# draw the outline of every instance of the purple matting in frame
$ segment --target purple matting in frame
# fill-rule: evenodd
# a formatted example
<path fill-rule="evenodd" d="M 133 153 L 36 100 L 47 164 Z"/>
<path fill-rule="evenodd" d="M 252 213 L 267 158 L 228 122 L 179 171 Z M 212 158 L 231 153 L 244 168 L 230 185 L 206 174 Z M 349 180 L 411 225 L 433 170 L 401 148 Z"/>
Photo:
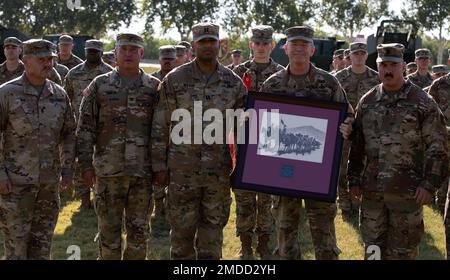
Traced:
<path fill-rule="evenodd" d="M 300 115 L 304 117 L 319 118 L 328 120 L 322 163 L 317 163 L 299 160 L 272 157 L 257 154 L 258 145 L 254 144 L 249 144 L 247 148 L 246 162 L 252 162 L 252 164 L 245 164 L 242 180 L 245 183 L 264 185 L 272 187 L 280 187 L 288 189 L 297 190 L 301 189 L 303 191 L 327 194 L 329 191 L 331 177 L 326 175 L 331 173 L 334 157 L 335 140 L 338 133 L 339 118 L 340 112 L 334 110 L 282 103 L 274 104 L 270 102 L 259 100 L 255 100 L 254 108 L 257 112 L 261 109 L 267 109 L 267 111 L 274 109 L 278 109 L 280 114 Z M 280 175 L 280 170 L 285 165 L 293 166 L 293 175 L 289 177 L 284 177 Z M 258 117 L 258 136 L 262 120 Z"/>

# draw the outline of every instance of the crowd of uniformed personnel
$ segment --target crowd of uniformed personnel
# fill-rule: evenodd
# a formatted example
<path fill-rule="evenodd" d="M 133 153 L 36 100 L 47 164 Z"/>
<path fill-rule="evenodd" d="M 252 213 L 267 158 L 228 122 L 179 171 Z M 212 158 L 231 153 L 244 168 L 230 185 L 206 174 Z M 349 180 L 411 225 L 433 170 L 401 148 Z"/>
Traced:
<path fill-rule="evenodd" d="M 193 41 L 159 47 L 160 70 L 148 76 L 139 66 L 143 53 L 143 37 L 133 33 L 118 34 L 113 52 L 104 52 L 101 40 L 88 40 L 85 44 L 85 62 L 73 54 L 73 38 L 67 35 L 59 37 L 58 55 L 54 44 L 41 38 L 22 42 L 13 36 L 4 40 L 5 62 L 0 65 L 0 228 L 4 237 L 5 259 L 50 259 L 52 239 L 60 208 L 60 191 L 69 191 L 73 186 L 84 210 L 91 208 L 91 189 L 98 222 L 99 259 L 145 259 L 151 249 L 147 247 L 149 235 L 170 235 L 170 259 L 222 259 L 223 230 L 229 219 L 231 203 L 230 174 L 233 170 L 237 151 L 229 144 L 175 144 L 171 141 L 172 113 L 177 109 L 185 109 L 194 116 L 191 130 L 195 138 L 200 137 L 208 123 L 195 118 L 194 101 L 202 101 L 202 110 L 219 109 L 225 117 L 225 110 L 244 108 L 245 95 L 260 92 L 348 103 L 348 115 L 339 128 L 344 141 L 336 203 L 233 189 L 236 203 L 236 234 L 240 239 L 240 259 L 301 259 L 299 235 L 300 210 L 304 201 L 316 258 L 322 260 L 336 260 L 341 252 L 336 241 L 335 218 L 339 206 L 344 221 L 349 222 L 352 216 L 359 217 L 359 226 L 365 249 L 373 245 L 380 247 L 381 259 L 417 259 L 419 245 L 424 234 L 423 205 L 435 202 L 445 222 L 447 255 L 450 259 L 450 226 L 448 181 L 450 109 L 450 75 L 447 65 L 435 65 L 429 73 L 431 53 L 426 49 L 417 49 L 415 62 L 407 64 L 403 61 L 404 46 L 398 43 L 378 45 L 377 71 L 366 66 L 367 46 L 364 42 L 352 42 L 347 50 L 339 49 L 334 52 L 331 74 L 310 63 L 314 52 L 314 30 L 307 26 L 295 26 L 287 29 L 284 49 L 290 61 L 286 68 L 271 59 L 270 54 L 275 45 L 272 26 L 254 26 L 249 46 L 253 57 L 242 63 L 242 50 L 220 53 L 226 45 L 219 38 L 219 26 L 212 23 L 199 23 L 192 28 Z M 276 249 L 269 246 L 271 238 L 276 240 Z M 122 232 L 126 230 L 126 241 L 122 242 Z M 193 125 L 201 125 L 200 133 Z"/>

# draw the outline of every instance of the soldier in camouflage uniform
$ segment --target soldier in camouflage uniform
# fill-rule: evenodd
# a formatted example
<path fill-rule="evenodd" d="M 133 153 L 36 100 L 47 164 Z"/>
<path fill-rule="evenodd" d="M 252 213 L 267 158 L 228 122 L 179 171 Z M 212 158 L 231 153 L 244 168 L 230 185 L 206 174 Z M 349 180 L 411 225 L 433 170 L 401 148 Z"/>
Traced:
<path fill-rule="evenodd" d="M 151 225 L 152 229 L 151 231 L 153 236 L 164 236 L 170 232 L 170 226 L 167 219 L 166 202 L 166 198 L 167 186 L 162 186 L 154 185 L 153 188 L 154 212 L 151 218 Z M 176 61 L 177 57 L 176 48 L 171 45 L 160 46 L 159 53 L 159 60 L 161 68 L 158 72 L 151 74 L 155 77 L 162 81 L 165 76 L 176 67 Z"/>
<path fill-rule="evenodd" d="M 344 90 L 351 105 L 355 108 L 361 97 L 372 88 L 380 83 L 377 72 L 365 65 L 368 57 L 367 44 L 359 42 L 350 44 L 350 54 L 352 65 L 338 72 L 335 75 Z M 349 141 L 344 141 L 343 152 L 338 190 L 338 205 L 342 212 L 342 218 L 347 221 L 351 214 L 355 214 L 358 215 L 359 209 L 359 205 L 351 203 L 348 191 L 347 180 L 347 173 L 348 155 L 350 147 Z"/>
<path fill-rule="evenodd" d="M 168 171 L 169 183 L 167 197 L 167 208 L 171 231 L 170 236 L 171 242 L 170 259 L 218 259 L 222 258 L 223 230 L 228 221 L 231 201 L 229 181 L 229 176 L 232 166 L 229 147 L 221 138 L 222 143 L 208 144 L 203 142 L 202 132 L 210 122 L 201 121 L 204 111 L 211 109 L 219 110 L 225 117 L 225 110 L 243 108 L 244 104 L 245 87 L 238 76 L 217 61 L 219 49 L 219 26 L 211 23 L 200 23 L 193 26 L 193 45 L 196 55 L 196 59 L 171 71 L 163 80 L 160 86 L 160 101 L 156 109 L 152 132 L 152 166 L 155 173 L 155 183 L 165 185 Z M 195 126 L 203 127 L 201 131 L 191 128 L 195 136 L 183 134 L 188 140 L 175 145 L 171 131 L 171 116 L 176 109 L 180 109 L 194 117 Z M 202 101 L 202 108 L 197 108 L 194 116 L 195 101 Z M 226 119 L 216 118 L 215 122 L 225 125 Z M 192 138 L 197 144 L 190 144 Z M 225 130 L 223 137 L 228 136 Z"/>
<path fill-rule="evenodd" d="M 149 232 L 149 212 L 152 193 L 150 147 L 151 127 L 154 107 L 158 100 L 157 89 L 160 81 L 139 69 L 139 63 L 144 54 L 142 37 L 136 34 L 122 33 L 116 36 L 116 50 L 117 66 L 114 70 L 96 77 L 83 92 L 77 131 L 77 150 L 78 162 L 85 185 L 90 187 L 95 184 L 94 191 L 95 196 L 94 205 L 98 219 L 99 237 L 99 259 L 121 259 L 123 254 L 123 259 L 146 259 Z M 121 239 L 122 218 L 125 210 L 126 240 L 122 248 Z"/>
<path fill-rule="evenodd" d="M 63 83 L 66 76 L 69 71 L 69 70 L 70 69 L 65 66 L 56 62 L 56 59 L 54 59 L 54 66 L 53 66 L 60 76 Z"/>
<path fill-rule="evenodd" d="M 450 131 L 450 73 L 444 76 L 435 80 L 429 88 L 428 93 L 432 96 L 439 106 L 446 119 L 447 130 Z M 444 216 L 448 185 L 446 180 L 442 185 L 437 191 L 435 199 L 436 205 L 442 215 Z"/>
<path fill-rule="evenodd" d="M 320 100 L 343 102 L 348 102 L 344 92 L 336 78 L 324 71 L 313 66 L 310 62 L 315 50 L 313 40 L 314 31 L 309 27 L 297 26 L 286 29 L 287 42 L 285 46 L 285 50 L 289 58 L 289 64 L 287 68 L 274 74 L 263 83 L 261 91 L 283 95 L 312 98 Z M 336 213 L 336 204 L 305 199 L 305 203 L 315 250 L 316 259 L 337 259 L 340 251 L 336 243 L 334 220 Z M 280 196 L 275 199 L 272 210 L 277 224 L 278 246 L 278 255 L 280 259 L 294 259 L 301 258 L 298 239 L 298 230 L 302 198 Z M 349 117 L 344 121 L 348 124 L 341 124 L 340 130 L 345 139 L 350 135 L 352 118 Z M 349 104 L 349 111 L 352 116 L 353 109 Z"/>
<path fill-rule="evenodd" d="M 193 52 L 192 47 L 190 43 L 186 41 L 182 41 L 177 44 L 180 45 L 187 47 L 186 48 L 187 62 L 188 62 L 192 61 L 193 57 Z"/>
<path fill-rule="evenodd" d="M 102 60 L 109 65 L 114 68 L 116 65 L 116 61 L 115 57 L 114 52 L 110 51 L 111 52 L 104 52 L 102 56 Z"/>
<path fill-rule="evenodd" d="M 232 63 L 231 53 L 229 51 L 229 38 L 225 37 L 221 39 L 220 40 L 220 49 L 218 57 L 220 63 L 221 63 L 224 65 L 228 65 Z"/>
<path fill-rule="evenodd" d="M 406 65 L 405 77 L 406 76 L 407 76 L 411 74 L 412 74 L 417 71 L 417 66 L 416 62 L 411 62 Z"/>
<path fill-rule="evenodd" d="M 74 46 L 72 37 L 68 35 L 63 35 L 59 37 L 59 53 L 57 59 L 57 63 L 62 64 L 68 68 L 71 69 L 79 64 L 83 62 L 82 59 L 73 54 L 72 51 Z"/>
<path fill-rule="evenodd" d="M 271 257 L 268 247 L 268 243 L 272 229 L 273 221 L 270 210 L 271 208 L 271 195 L 242 190 L 235 190 L 236 208 L 236 231 L 241 241 L 240 259 L 253 259 L 252 240 L 255 231 L 258 237 L 258 242 L 257 251 L 263 260 Z M 274 31 L 272 26 L 262 25 L 252 28 L 252 36 L 248 46 L 254 53 L 253 59 L 245 62 L 236 67 L 234 71 L 243 81 L 249 91 L 259 91 L 263 82 L 273 74 L 285 68 L 275 62 L 270 58 L 270 54 L 275 45 L 272 37 Z"/>
<path fill-rule="evenodd" d="M 345 49 L 337 49 L 339 50 L 335 50 L 333 54 L 333 62 L 332 60 L 333 71 L 330 72 L 330 74 L 335 74 L 339 71 L 345 68 L 345 62 L 344 55 Z"/>
<path fill-rule="evenodd" d="M 6 82 L 16 78 L 22 75 L 24 68 L 23 64 L 20 60 L 19 57 L 22 51 L 21 45 L 22 43 L 20 40 L 14 37 L 9 37 L 4 40 L 3 48 L 5 57 L 6 57 L 6 61 L 0 64 L 0 85 Z"/>
<path fill-rule="evenodd" d="M 430 58 L 431 54 L 429 50 L 427 49 L 419 49 L 415 51 L 415 61 L 418 67 L 417 71 L 412 74 L 408 75 L 407 77 L 410 81 L 418 86 L 423 89 L 431 85 L 431 84 L 433 80 L 431 74 L 430 74 L 428 69 L 431 62 Z"/>
<path fill-rule="evenodd" d="M 59 189 L 61 175 L 63 191 L 71 186 L 72 178 L 72 170 L 75 153 L 75 117 L 68 98 L 62 87 L 46 79 L 49 72 L 52 68 L 53 53 L 51 47 L 51 42 L 44 40 L 28 40 L 23 43 L 24 58 L 23 58 L 25 70 L 22 76 L 0 86 L 0 131 L 2 135 L 2 144 L 0 160 L 0 222 L 4 237 L 5 255 L 6 259 L 50 259 L 52 239 L 57 220 L 60 207 Z"/>
<path fill-rule="evenodd" d="M 227 67 L 232 70 L 234 70 L 240 63 L 241 65 L 242 59 L 242 51 L 238 49 L 231 51 L 232 56 L 232 60 L 233 60 L 232 64 L 228 65 Z"/>
<path fill-rule="evenodd" d="M 187 50 L 185 46 L 181 45 L 177 45 L 175 46 L 176 52 L 176 67 L 177 67 L 184 64 L 188 62 L 187 55 Z"/>
<path fill-rule="evenodd" d="M 345 49 L 344 53 L 345 67 L 346 68 L 352 65 L 351 56 L 350 57 L 351 50 L 349 49 Z"/>
<path fill-rule="evenodd" d="M 436 65 L 432 66 L 432 77 L 433 81 L 438 79 L 441 77 L 445 76 L 449 73 L 449 69 L 447 65 L 443 65 Z M 429 89 L 431 88 L 431 85 L 423 89 L 425 92 L 429 93 Z M 445 204 L 445 201 L 444 202 Z"/>
<path fill-rule="evenodd" d="M 370 256 L 367 247 L 374 245 L 380 247 L 381 259 L 415 259 L 418 255 L 418 246 L 424 233 L 423 212 L 423 205 L 431 203 L 432 195 L 442 183 L 448 172 L 448 136 L 443 115 L 435 101 L 420 88 L 403 78 L 405 66 L 403 59 L 404 46 L 400 44 L 384 44 L 377 47 L 378 55 L 377 62 L 381 84 L 364 95 L 358 104 L 349 160 L 348 176 L 351 198 L 358 201 L 362 196 L 360 228 L 365 247 L 366 258 Z"/>
<path fill-rule="evenodd" d="M 152 76 L 157 77 L 161 82 L 165 76 L 172 70 L 176 67 L 176 59 L 177 59 L 175 46 L 169 45 L 164 45 L 159 48 L 159 56 L 160 70 L 152 74 Z"/>
<path fill-rule="evenodd" d="M 90 84 L 95 77 L 109 72 L 114 69 L 102 61 L 103 43 L 98 40 L 88 40 L 85 44 L 86 61 L 76 66 L 69 71 L 65 80 L 64 87 L 71 101 L 72 106 L 76 113 L 77 120 L 82 97 L 83 90 Z M 90 187 L 83 184 L 83 183 L 78 165 L 76 165 L 75 180 L 75 191 L 78 198 L 81 198 L 81 209 L 87 209 L 91 208 L 90 193 Z"/>

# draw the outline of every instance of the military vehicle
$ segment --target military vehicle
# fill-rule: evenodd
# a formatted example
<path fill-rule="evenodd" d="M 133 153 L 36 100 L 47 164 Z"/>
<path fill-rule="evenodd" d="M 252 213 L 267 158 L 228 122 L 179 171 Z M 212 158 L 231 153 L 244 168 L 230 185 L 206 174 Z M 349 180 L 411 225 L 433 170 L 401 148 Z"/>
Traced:
<path fill-rule="evenodd" d="M 345 41 L 336 40 L 335 36 L 324 39 L 320 38 L 314 39 L 314 43 L 316 50 L 311 60 L 314 65 L 328 72 L 333 59 L 333 55 L 334 51 L 338 49 L 343 48 Z M 284 66 L 288 65 L 288 58 L 283 48 L 286 42 L 286 38 L 281 38 L 277 43 L 271 54 L 272 59 L 278 63 Z"/>
<path fill-rule="evenodd" d="M 30 39 L 26 36 L 26 35 L 19 31 L 15 29 L 7 28 L 0 25 L 0 45 L 1 49 L 0 56 L 0 63 L 3 63 L 6 59 L 4 55 L 3 48 L 3 42 L 5 38 L 10 37 L 15 37 L 23 41 Z"/>
<path fill-rule="evenodd" d="M 67 34 L 69 35 L 73 38 L 74 42 L 73 54 L 74 54 L 79 57 L 83 60 L 85 60 L 85 53 L 84 46 L 85 48 L 85 43 L 87 40 L 94 39 L 92 36 L 84 35 L 79 35 Z M 64 34 L 49 34 L 51 35 L 46 35 L 42 38 L 52 42 L 57 45 L 58 45 L 59 41 L 59 37 Z"/>
<path fill-rule="evenodd" d="M 372 34 L 367 39 L 368 51 L 369 57 L 368 55 L 367 65 L 373 69 L 377 69 L 376 63 L 377 53 L 376 47 L 380 44 L 395 43 L 402 43 L 405 47 L 404 60 L 408 63 L 414 61 L 415 57 L 415 50 L 422 47 L 422 39 L 417 35 L 418 29 L 417 23 L 413 21 L 395 20 L 383 20 L 378 27 L 376 34 Z"/>

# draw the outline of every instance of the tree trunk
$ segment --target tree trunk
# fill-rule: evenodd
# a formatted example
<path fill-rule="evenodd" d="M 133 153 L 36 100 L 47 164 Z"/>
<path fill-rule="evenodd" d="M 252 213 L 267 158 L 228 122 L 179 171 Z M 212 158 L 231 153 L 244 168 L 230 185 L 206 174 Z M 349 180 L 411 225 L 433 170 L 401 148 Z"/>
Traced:
<path fill-rule="evenodd" d="M 445 40 L 442 35 L 442 29 L 443 24 L 442 22 L 439 26 L 439 34 L 438 49 L 437 60 L 437 64 L 442 64 L 444 48 L 445 44 Z"/>

